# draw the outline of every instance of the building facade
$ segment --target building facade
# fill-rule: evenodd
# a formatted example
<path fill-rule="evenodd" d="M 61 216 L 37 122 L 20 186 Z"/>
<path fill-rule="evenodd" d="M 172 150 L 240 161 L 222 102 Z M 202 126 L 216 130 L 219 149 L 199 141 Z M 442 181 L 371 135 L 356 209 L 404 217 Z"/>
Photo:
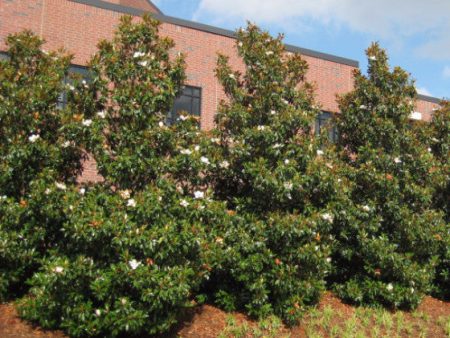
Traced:
<path fill-rule="evenodd" d="M 150 11 L 161 23 L 160 33 L 173 39 L 175 43 L 175 52 L 183 52 L 186 56 L 187 70 L 187 85 L 185 91 L 177 100 L 169 118 L 176 118 L 177 110 L 186 110 L 201 117 L 201 127 L 207 130 L 213 128 L 215 115 L 219 102 L 226 97 L 214 74 L 218 53 L 228 55 L 233 68 L 243 71 L 244 65 L 237 55 L 235 36 L 234 32 L 223 29 L 164 15 L 150 0 L 0 0 L 0 52 L 6 51 L 5 40 L 7 35 L 29 29 L 46 40 L 45 48 L 49 50 L 57 49 L 62 47 L 74 55 L 74 70 L 82 70 L 96 50 L 98 40 L 111 38 L 121 16 L 127 14 L 137 18 Z M 295 53 L 300 53 L 309 65 L 307 80 L 315 85 L 317 101 L 324 112 L 316 125 L 320 127 L 325 119 L 339 111 L 335 96 L 350 92 L 353 87 L 352 71 L 359 67 L 358 61 L 294 46 L 287 45 L 287 51 Z M 439 99 L 419 95 L 414 118 L 418 119 L 429 120 L 433 110 L 439 105 Z"/>

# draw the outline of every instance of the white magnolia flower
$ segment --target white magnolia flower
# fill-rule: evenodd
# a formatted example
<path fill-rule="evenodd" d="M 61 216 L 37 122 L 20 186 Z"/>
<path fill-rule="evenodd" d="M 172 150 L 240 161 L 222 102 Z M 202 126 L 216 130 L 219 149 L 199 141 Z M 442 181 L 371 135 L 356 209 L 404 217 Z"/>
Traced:
<path fill-rule="evenodd" d="M 241 40 L 238 44 L 239 47 L 242 47 L 243 46 L 243 42 Z"/>
<path fill-rule="evenodd" d="M 226 169 L 229 168 L 229 164 L 230 165 L 228 161 L 224 160 L 226 161 L 223 161 L 219 164 L 220 168 Z"/>
<path fill-rule="evenodd" d="M 438 143 L 439 141 L 437 138 L 433 137 L 432 140 L 433 142 Z"/>
<path fill-rule="evenodd" d="M 200 160 L 202 163 L 206 164 L 210 164 L 210 162 L 208 158 L 202 156 Z"/>
<path fill-rule="evenodd" d="M 329 263 L 332 261 L 331 257 L 329 257 L 325 260 Z"/>
<path fill-rule="evenodd" d="M 163 128 L 165 125 L 163 121 L 160 121 L 158 125 L 159 125 L 160 128 Z"/>
<path fill-rule="evenodd" d="M 131 195 L 131 191 L 127 189 L 128 190 L 123 190 L 119 191 L 119 196 L 120 194 L 121 198 L 125 199 L 129 199 Z"/>
<path fill-rule="evenodd" d="M 270 114 L 271 112 L 271 115 L 275 115 L 278 113 L 274 110 L 271 110 Z"/>
<path fill-rule="evenodd" d="M 198 145 L 197 144 L 194 148 L 195 151 L 199 151 L 200 150 L 200 146 Z"/>
<path fill-rule="evenodd" d="M 68 148 L 71 144 L 71 142 L 69 141 L 65 141 L 62 145 L 63 148 Z"/>
<path fill-rule="evenodd" d="M 137 261 L 137 260 L 134 259 L 128 262 L 128 263 L 130 267 L 132 270 L 136 270 L 142 263 Z"/>
<path fill-rule="evenodd" d="M 189 203 L 184 199 L 182 199 L 180 203 L 181 206 L 184 207 L 185 207 L 189 206 Z"/>
<path fill-rule="evenodd" d="M 363 105 L 359 105 L 361 106 L 358 108 L 363 109 L 367 109 L 367 106 Z"/>
<path fill-rule="evenodd" d="M 362 208 L 364 211 L 369 212 L 371 209 L 368 205 L 364 205 Z"/>
<path fill-rule="evenodd" d="M 284 99 L 283 99 L 282 98 L 282 102 L 287 105 L 290 103 L 286 100 Z"/>
<path fill-rule="evenodd" d="M 402 162 L 400 158 L 398 157 L 397 156 L 394 160 L 395 163 L 398 164 Z"/>
<path fill-rule="evenodd" d="M 272 148 L 275 149 L 276 149 L 280 148 L 284 145 L 277 143 L 273 145 Z"/>
<path fill-rule="evenodd" d="M 234 80 L 236 79 L 235 75 L 232 73 L 230 73 L 229 75 L 229 79 L 230 78 Z"/>
<path fill-rule="evenodd" d="M 75 89 L 76 88 L 72 85 L 69 85 L 67 86 L 69 90 L 74 91 Z"/>
<path fill-rule="evenodd" d="M 263 125 L 259 125 L 257 128 L 258 131 L 262 131 L 265 130 L 265 126 Z"/>
<path fill-rule="evenodd" d="M 74 208 L 73 205 L 69 205 L 69 210 L 72 211 L 73 211 Z"/>
<path fill-rule="evenodd" d="M 326 213 L 322 215 L 321 214 L 321 218 L 326 221 L 330 223 L 334 222 L 333 221 L 333 216 L 331 214 L 327 213 Z"/>
<path fill-rule="evenodd" d="M 8 198 L 6 197 L 8 196 L 4 195 L 0 197 L 2 198 L 1 199 L 5 200 Z"/>
<path fill-rule="evenodd" d="M 377 60 L 376 56 L 370 56 L 369 59 L 373 61 L 376 61 Z"/>
<path fill-rule="evenodd" d="M 65 184 L 63 183 L 56 182 L 55 184 L 58 189 L 62 190 L 66 190 L 67 188 Z"/>
<path fill-rule="evenodd" d="M 267 51 L 266 54 L 268 56 L 272 55 L 275 53 L 272 51 Z"/>
<path fill-rule="evenodd" d="M 130 207 L 136 207 L 137 204 L 135 200 L 133 199 L 129 199 L 127 202 L 127 206 Z"/>
<path fill-rule="evenodd" d="M 51 193 L 51 189 L 47 188 L 44 193 L 46 194 L 44 195 L 49 195 Z"/>
<path fill-rule="evenodd" d="M 101 310 L 100 309 L 96 309 L 95 312 L 95 314 L 98 318 L 101 314 Z"/>
<path fill-rule="evenodd" d="M 211 141 L 212 143 L 216 143 L 216 144 L 220 143 L 220 139 L 218 138 L 212 138 Z"/>
<path fill-rule="evenodd" d="M 79 191 L 80 194 L 83 195 L 85 194 L 86 190 L 85 188 L 80 188 Z"/>
<path fill-rule="evenodd" d="M 319 246 L 315 246 L 315 251 L 318 251 L 320 247 Z"/>
<path fill-rule="evenodd" d="M 293 188 L 293 184 L 290 182 L 285 182 L 284 184 L 284 188 L 288 190 L 292 190 Z"/>
<path fill-rule="evenodd" d="M 192 154 L 192 151 L 188 149 L 183 149 L 179 152 L 184 155 L 188 155 Z"/>
<path fill-rule="evenodd" d="M 146 53 L 141 52 L 137 51 L 139 52 L 135 52 L 133 55 L 134 58 L 138 58 L 146 55 L 144 54 Z"/>
<path fill-rule="evenodd" d="M 386 288 L 390 293 L 393 289 L 393 287 L 392 283 L 389 283 L 386 287 Z"/>
<path fill-rule="evenodd" d="M 82 121 L 82 125 L 88 127 L 92 124 L 92 120 L 90 119 L 86 119 L 88 120 L 84 120 Z"/>
<path fill-rule="evenodd" d="M 415 291 L 415 290 L 412 286 L 410 290 L 411 290 L 411 293 L 414 293 Z"/>
<path fill-rule="evenodd" d="M 325 153 L 321 150 L 317 150 L 316 154 L 318 155 L 316 156 L 321 156 Z"/>
<path fill-rule="evenodd" d="M 290 160 L 289 159 L 285 159 L 284 162 L 287 166 L 290 162 Z"/>
<path fill-rule="evenodd" d="M 32 143 L 36 142 L 39 138 L 40 140 L 40 135 L 38 134 L 31 134 L 33 135 L 29 136 L 28 140 Z"/>
<path fill-rule="evenodd" d="M 121 298 L 121 304 L 124 305 L 127 303 L 127 299 L 125 298 Z"/>
<path fill-rule="evenodd" d="M 148 61 L 141 61 L 137 63 L 139 64 L 139 65 L 143 67 L 147 67 L 148 63 Z"/>
<path fill-rule="evenodd" d="M 432 151 L 432 149 L 431 148 L 426 149 L 429 150 L 427 151 L 431 153 Z"/>
<path fill-rule="evenodd" d="M 185 115 L 180 115 L 179 118 L 180 120 L 184 121 L 188 119 L 189 118 Z"/>
<path fill-rule="evenodd" d="M 194 194 L 194 198 L 197 199 L 203 199 L 205 194 L 203 193 L 205 192 L 199 191 L 195 191 Z"/>
<path fill-rule="evenodd" d="M 106 112 L 105 111 L 101 111 L 97 113 L 97 116 L 103 119 L 106 117 Z"/>
<path fill-rule="evenodd" d="M 56 266 L 53 270 L 53 272 L 58 273 L 62 273 L 64 271 L 63 267 L 60 266 Z"/>

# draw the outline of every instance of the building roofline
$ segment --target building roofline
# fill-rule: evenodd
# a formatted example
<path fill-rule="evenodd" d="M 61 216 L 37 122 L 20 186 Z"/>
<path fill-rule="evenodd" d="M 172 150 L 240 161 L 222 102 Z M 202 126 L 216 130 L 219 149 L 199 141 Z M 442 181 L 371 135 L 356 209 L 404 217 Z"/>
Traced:
<path fill-rule="evenodd" d="M 437 104 L 441 104 L 443 100 L 438 98 L 426 95 L 420 94 L 418 94 L 417 97 L 420 100 L 429 102 Z"/>
<path fill-rule="evenodd" d="M 161 12 L 153 15 L 159 21 L 197 30 L 236 39 L 236 33 L 231 30 L 216 27 L 209 25 L 169 16 L 165 15 Z M 288 51 L 333 62 L 350 66 L 357 68 L 359 67 L 359 62 L 355 60 L 350 59 L 316 51 L 292 45 L 286 44 L 286 48 Z M 107 2 L 100 0 L 70 0 L 70 1 L 116 12 L 138 16 L 142 16 L 146 11 L 130 7 Z"/>
<path fill-rule="evenodd" d="M 147 0 L 147 1 L 151 6 L 155 8 L 155 9 L 158 13 L 159 14 L 164 15 L 164 14 L 151 0 Z"/>

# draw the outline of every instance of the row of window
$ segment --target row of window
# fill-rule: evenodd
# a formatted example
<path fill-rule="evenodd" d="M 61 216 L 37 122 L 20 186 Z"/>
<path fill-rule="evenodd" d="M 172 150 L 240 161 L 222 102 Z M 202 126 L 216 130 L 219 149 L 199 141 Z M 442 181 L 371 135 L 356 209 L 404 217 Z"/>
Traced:
<path fill-rule="evenodd" d="M 172 124 L 176 122 L 181 112 L 186 112 L 197 117 L 201 115 L 201 88 L 190 86 L 185 86 L 182 91 L 182 92 L 176 99 L 172 109 L 167 116 L 167 123 Z M 316 120 L 315 127 L 316 134 L 319 134 L 326 127 L 328 131 L 329 139 L 334 142 L 337 138 L 337 132 L 335 127 L 333 124 L 333 117 L 331 113 L 324 112 L 318 116 Z M 88 70 L 86 67 L 71 65 L 69 69 L 69 73 L 78 74 L 87 81 L 89 81 L 89 75 Z M 61 93 L 59 100 L 59 106 L 62 107 L 66 104 L 67 100 L 66 93 Z M 0 59 L 7 59 L 8 57 L 6 53 L 0 52 Z M 66 85 L 70 83 L 70 80 L 67 76 L 64 81 Z"/>

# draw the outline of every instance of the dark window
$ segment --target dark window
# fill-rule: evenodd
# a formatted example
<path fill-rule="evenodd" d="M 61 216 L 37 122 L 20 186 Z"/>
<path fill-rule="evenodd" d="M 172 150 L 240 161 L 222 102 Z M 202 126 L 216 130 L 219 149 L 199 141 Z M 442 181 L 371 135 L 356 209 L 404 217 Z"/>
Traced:
<path fill-rule="evenodd" d="M 89 71 L 88 68 L 82 66 L 72 65 L 69 68 L 68 74 L 64 79 L 64 84 L 67 85 L 71 85 L 73 82 L 71 75 L 77 75 L 81 76 L 82 79 L 88 82 L 90 81 Z M 67 89 L 66 89 L 59 95 L 58 102 L 58 108 L 62 109 L 63 108 L 64 108 L 67 103 Z"/>
<path fill-rule="evenodd" d="M 191 115 L 200 116 L 201 112 L 201 88 L 189 86 L 185 86 L 182 91 L 182 92 L 175 100 L 174 105 L 172 109 L 168 114 L 167 119 L 167 123 L 170 124 L 176 123 L 181 112 L 185 112 Z"/>
<path fill-rule="evenodd" d="M 324 129 L 328 131 L 328 137 L 331 142 L 336 142 L 337 140 L 337 129 L 334 122 L 333 116 L 331 113 L 327 112 L 323 112 L 317 116 L 315 124 L 315 129 L 316 135 L 319 135 Z"/>
<path fill-rule="evenodd" d="M 9 60 L 9 57 L 7 53 L 5 52 L 0 52 L 0 60 Z"/>

